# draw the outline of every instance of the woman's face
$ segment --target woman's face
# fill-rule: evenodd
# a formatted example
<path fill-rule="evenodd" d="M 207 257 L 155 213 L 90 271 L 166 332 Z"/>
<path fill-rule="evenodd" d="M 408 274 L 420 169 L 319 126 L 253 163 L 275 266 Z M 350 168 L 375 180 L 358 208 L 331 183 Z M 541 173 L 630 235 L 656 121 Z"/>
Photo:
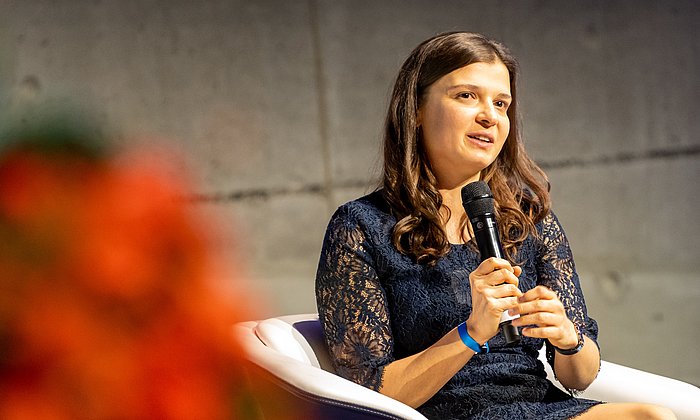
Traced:
<path fill-rule="evenodd" d="M 437 178 L 440 188 L 454 188 L 478 179 L 480 172 L 495 160 L 502 148 L 510 130 L 510 122 L 506 112 L 512 100 L 510 88 L 509 70 L 499 60 L 492 63 L 474 63 L 453 71 L 444 76 L 429 86 L 418 112 L 418 122 L 422 130 L 424 145 L 432 169 Z"/>

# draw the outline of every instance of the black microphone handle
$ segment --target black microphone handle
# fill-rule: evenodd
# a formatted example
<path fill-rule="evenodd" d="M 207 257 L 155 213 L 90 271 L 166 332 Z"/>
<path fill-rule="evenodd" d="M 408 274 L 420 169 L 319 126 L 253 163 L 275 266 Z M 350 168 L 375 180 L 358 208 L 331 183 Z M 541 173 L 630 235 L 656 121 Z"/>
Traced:
<path fill-rule="evenodd" d="M 471 221 L 475 237 L 482 261 L 491 257 L 502 258 L 504 254 L 500 242 L 495 217 L 492 213 L 489 213 L 474 217 Z M 517 327 L 513 326 L 511 321 L 518 317 L 511 317 L 504 311 L 499 326 L 507 344 L 517 344 L 520 340 L 520 335 Z"/>
<path fill-rule="evenodd" d="M 474 234 L 482 261 L 483 261 L 491 257 L 503 258 L 503 253 L 499 238 L 495 217 L 491 214 L 487 214 L 476 217 L 470 221 L 474 230 Z"/>

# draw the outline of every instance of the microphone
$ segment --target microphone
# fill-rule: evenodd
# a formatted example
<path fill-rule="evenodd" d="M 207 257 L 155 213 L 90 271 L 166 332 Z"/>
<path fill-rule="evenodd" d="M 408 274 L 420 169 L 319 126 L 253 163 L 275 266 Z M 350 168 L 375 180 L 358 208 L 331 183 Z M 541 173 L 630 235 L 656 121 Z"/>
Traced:
<path fill-rule="evenodd" d="M 494 208 L 494 199 L 487 183 L 483 181 L 477 181 L 468 184 L 462 188 L 461 193 L 463 206 L 471 223 L 482 261 L 492 257 L 503 258 L 504 253 L 500 242 Z M 510 322 L 520 316 L 510 316 L 507 311 L 503 311 L 499 326 L 507 344 L 517 344 L 520 340 L 520 335 L 517 328 Z"/>

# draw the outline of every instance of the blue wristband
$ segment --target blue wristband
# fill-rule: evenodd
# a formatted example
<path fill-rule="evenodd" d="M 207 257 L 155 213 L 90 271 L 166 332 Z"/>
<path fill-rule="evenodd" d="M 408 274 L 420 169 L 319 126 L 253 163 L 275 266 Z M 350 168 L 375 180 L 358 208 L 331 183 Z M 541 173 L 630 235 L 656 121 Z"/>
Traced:
<path fill-rule="evenodd" d="M 490 349 L 487 341 L 483 346 L 478 344 L 469 334 L 466 326 L 466 322 L 462 322 L 458 327 L 458 332 L 461 339 L 463 343 L 477 354 L 484 353 L 489 353 Z"/>

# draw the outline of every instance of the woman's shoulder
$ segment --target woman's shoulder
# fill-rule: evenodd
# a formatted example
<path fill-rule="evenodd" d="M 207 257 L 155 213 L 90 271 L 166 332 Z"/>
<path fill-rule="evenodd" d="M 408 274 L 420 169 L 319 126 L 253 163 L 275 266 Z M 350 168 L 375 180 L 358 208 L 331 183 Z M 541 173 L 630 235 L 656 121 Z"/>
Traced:
<path fill-rule="evenodd" d="M 384 198 L 382 190 L 377 190 L 369 194 L 345 203 L 337 208 L 330 220 L 328 230 L 331 231 L 343 230 L 348 231 L 360 232 L 368 238 L 384 238 L 389 233 L 395 223 L 395 219 L 391 214 L 388 204 Z"/>
<path fill-rule="evenodd" d="M 383 194 L 383 190 L 380 189 L 361 197 L 345 203 L 338 208 L 334 217 L 341 217 L 357 219 L 359 221 L 370 219 L 384 218 L 390 215 L 390 210 L 388 204 L 384 198 Z"/>
<path fill-rule="evenodd" d="M 550 209 L 547 213 L 535 226 L 537 233 L 538 242 L 545 244 L 553 241 L 558 243 L 562 241 L 566 241 L 566 234 L 562 225 L 558 217 L 554 211 Z"/>
<path fill-rule="evenodd" d="M 554 227 L 560 226 L 559 220 L 554 210 L 550 209 L 544 216 L 540 221 L 535 224 L 537 229 L 541 234 L 541 232 Z"/>
<path fill-rule="evenodd" d="M 345 238 L 344 241 L 352 241 L 367 244 L 374 244 L 383 243 L 389 234 L 394 223 L 386 202 L 380 190 L 364 196 L 345 203 L 338 208 L 330 219 L 326 232 L 326 238 Z"/>

